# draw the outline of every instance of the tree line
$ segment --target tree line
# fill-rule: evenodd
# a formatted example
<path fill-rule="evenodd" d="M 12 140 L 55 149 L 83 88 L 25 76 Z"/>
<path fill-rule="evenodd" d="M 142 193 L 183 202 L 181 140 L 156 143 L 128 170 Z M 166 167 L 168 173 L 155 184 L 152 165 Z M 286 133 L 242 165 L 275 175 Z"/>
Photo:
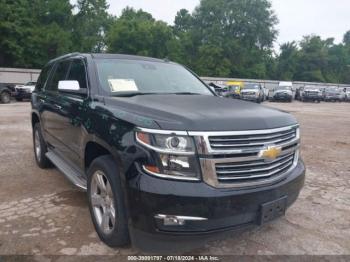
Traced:
<path fill-rule="evenodd" d="M 202 0 L 192 13 L 185 9 L 179 10 L 172 25 L 157 20 L 145 11 L 126 7 L 118 18 L 109 14 L 107 0 L 80 0 L 74 5 L 68 0 L 0 0 L 0 67 L 40 68 L 49 60 L 63 54 L 73 52 L 103 52 L 132 54 L 164 58 L 186 65 L 200 75 L 205 76 L 309 81 L 343 83 L 350 83 L 350 31 L 346 32 L 342 43 L 335 44 L 333 38 L 325 39 L 315 35 L 305 36 L 302 41 L 282 44 L 278 55 L 273 48 L 278 34 L 276 27 L 278 20 L 272 8 L 270 0 Z"/>

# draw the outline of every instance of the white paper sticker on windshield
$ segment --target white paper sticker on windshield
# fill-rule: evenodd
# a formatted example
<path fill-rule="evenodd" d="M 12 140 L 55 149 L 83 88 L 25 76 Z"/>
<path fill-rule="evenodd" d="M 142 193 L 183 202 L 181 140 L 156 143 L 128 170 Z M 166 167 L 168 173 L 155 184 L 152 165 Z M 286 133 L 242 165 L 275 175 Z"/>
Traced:
<path fill-rule="evenodd" d="M 108 81 L 112 92 L 121 92 L 134 91 L 138 91 L 138 88 L 134 80 L 132 79 L 109 79 Z"/>

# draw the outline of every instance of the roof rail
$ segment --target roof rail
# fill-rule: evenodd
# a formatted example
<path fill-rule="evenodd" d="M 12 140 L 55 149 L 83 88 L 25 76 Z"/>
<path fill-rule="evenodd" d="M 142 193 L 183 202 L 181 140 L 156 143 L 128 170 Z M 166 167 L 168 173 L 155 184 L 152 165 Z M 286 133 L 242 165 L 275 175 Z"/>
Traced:
<path fill-rule="evenodd" d="M 65 55 L 60 56 L 49 61 L 49 63 L 55 62 L 55 61 L 59 60 L 73 56 L 79 55 L 82 53 L 76 52 L 72 52 L 74 53 L 70 53 Z"/>

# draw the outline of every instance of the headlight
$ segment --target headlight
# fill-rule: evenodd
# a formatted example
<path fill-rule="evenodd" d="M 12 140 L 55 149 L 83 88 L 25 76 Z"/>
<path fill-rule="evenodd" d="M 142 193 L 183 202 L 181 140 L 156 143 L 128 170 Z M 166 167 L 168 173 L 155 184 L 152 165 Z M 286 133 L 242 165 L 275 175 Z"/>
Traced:
<path fill-rule="evenodd" d="M 147 173 L 158 177 L 182 180 L 196 181 L 200 179 L 199 172 L 200 174 L 198 161 L 195 155 L 195 148 L 194 141 L 192 137 L 187 136 L 185 132 L 169 133 L 165 134 L 160 131 L 149 130 L 143 131 L 136 131 L 136 140 L 142 145 L 154 152 L 155 160 L 153 163 L 147 163 L 143 164 L 143 168 Z"/>

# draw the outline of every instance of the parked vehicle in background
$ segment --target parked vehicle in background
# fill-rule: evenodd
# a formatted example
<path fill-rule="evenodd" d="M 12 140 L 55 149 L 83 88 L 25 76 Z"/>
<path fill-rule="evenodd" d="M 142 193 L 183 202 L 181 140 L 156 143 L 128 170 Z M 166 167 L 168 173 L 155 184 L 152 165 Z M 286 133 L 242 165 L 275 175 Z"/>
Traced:
<path fill-rule="evenodd" d="M 241 90 L 244 86 L 244 82 L 238 81 L 228 81 L 230 82 L 226 82 L 227 89 L 226 87 L 225 91 L 226 89 L 226 94 L 222 96 L 236 98 L 240 98 Z"/>
<path fill-rule="evenodd" d="M 345 95 L 342 89 L 337 87 L 338 86 L 330 86 L 332 87 L 327 87 L 325 90 L 324 100 L 328 102 L 330 101 L 333 102 L 340 102 L 344 100 L 344 97 Z"/>
<path fill-rule="evenodd" d="M 318 88 L 314 86 L 306 86 L 302 89 L 301 96 L 301 101 L 305 102 L 308 101 L 319 102 L 323 100 L 323 96 L 322 91 Z"/>
<path fill-rule="evenodd" d="M 36 82 L 29 82 L 24 85 L 19 85 L 15 86 L 15 91 L 13 95 L 14 97 L 17 101 L 21 101 L 24 99 L 30 99 L 31 97 L 31 95 L 35 88 Z"/>
<path fill-rule="evenodd" d="M 273 89 L 273 93 L 271 99 L 273 101 L 285 101 L 292 102 L 293 98 L 292 82 L 280 82 L 278 87 L 276 87 Z"/>
<path fill-rule="evenodd" d="M 11 102 L 11 93 L 12 93 L 10 88 L 7 85 L 3 84 L 0 83 L 0 103 L 2 103 L 6 104 Z"/>
<path fill-rule="evenodd" d="M 257 103 L 260 103 L 264 101 L 264 92 L 263 88 L 261 84 L 251 84 L 247 83 L 249 84 L 245 84 L 241 91 L 241 96 L 239 97 L 243 100 L 253 101 Z"/>
<path fill-rule="evenodd" d="M 34 155 L 39 168 L 47 168 L 52 162 L 77 186 L 87 191 L 87 198 L 92 221 L 98 235 L 103 242 L 112 247 L 123 246 L 131 240 L 136 247 L 154 247 L 164 243 L 168 246 L 183 242 L 188 243 L 220 231 L 243 228 L 249 225 L 261 225 L 284 215 L 286 211 L 297 199 L 305 179 L 305 166 L 299 154 L 300 142 L 300 130 L 297 120 L 289 113 L 234 99 L 223 99 L 214 94 L 198 77 L 181 65 L 164 60 L 134 56 L 107 54 L 81 54 L 75 53 L 52 60 L 44 67 L 32 96 L 31 122 L 32 126 Z"/>

